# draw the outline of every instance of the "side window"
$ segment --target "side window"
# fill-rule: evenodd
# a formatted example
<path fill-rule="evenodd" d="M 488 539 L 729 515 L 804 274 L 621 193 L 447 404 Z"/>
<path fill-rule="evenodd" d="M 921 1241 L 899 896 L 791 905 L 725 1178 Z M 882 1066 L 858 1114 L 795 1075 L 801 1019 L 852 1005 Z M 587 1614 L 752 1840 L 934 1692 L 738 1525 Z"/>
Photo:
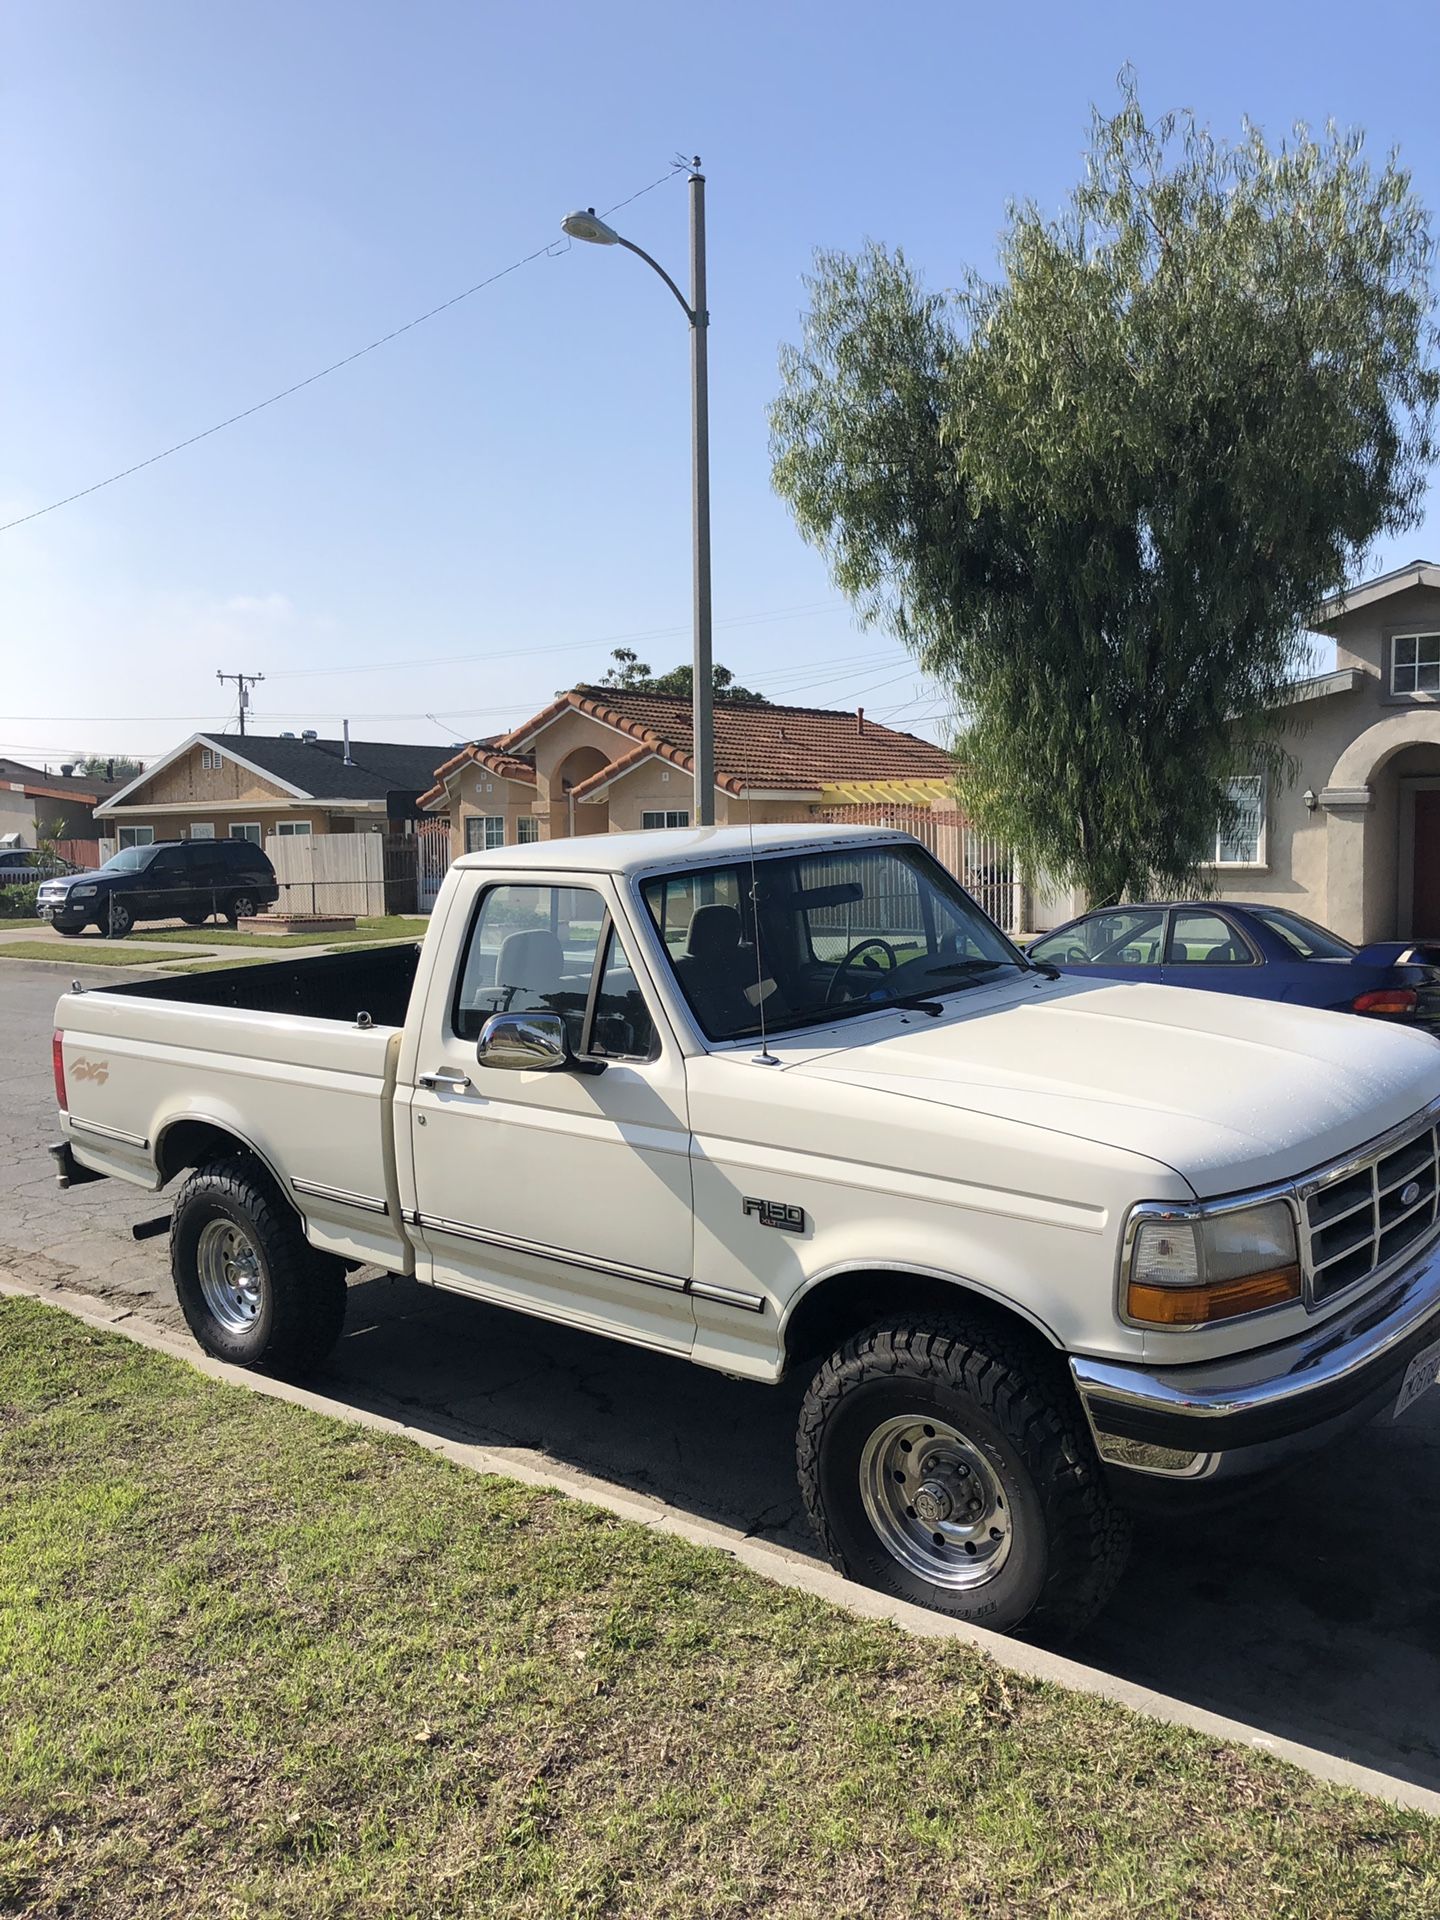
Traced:
<path fill-rule="evenodd" d="M 553 1011 L 564 1015 L 571 1048 L 579 1051 L 587 1001 L 605 908 L 599 895 L 589 888 L 500 884 L 484 893 L 470 934 L 452 1012 L 453 1031 L 461 1040 L 476 1041 L 487 1019 L 496 1012 Z"/>
<path fill-rule="evenodd" d="M 590 1048 L 591 1054 L 609 1058 L 649 1058 L 654 1051 L 655 1033 L 652 1018 L 633 972 L 617 928 L 611 927 L 596 1001 Z"/>
<path fill-rule="evenodd" d="M 1091 915 L 1073 926 L 1031 946 L 1031 957 L 1061 965 L 1155 965 L 1160 963 L 1165 924 L 1165 909 L 1111 909 Z"/>
<path fill-rule="evenodd" d="M 1176 910 L 1166 956 L 1166 964 L 1253 964 L 1253 956 L 1244 942 L 1229 922 L 1217 914 L 1197 909 Z"/>

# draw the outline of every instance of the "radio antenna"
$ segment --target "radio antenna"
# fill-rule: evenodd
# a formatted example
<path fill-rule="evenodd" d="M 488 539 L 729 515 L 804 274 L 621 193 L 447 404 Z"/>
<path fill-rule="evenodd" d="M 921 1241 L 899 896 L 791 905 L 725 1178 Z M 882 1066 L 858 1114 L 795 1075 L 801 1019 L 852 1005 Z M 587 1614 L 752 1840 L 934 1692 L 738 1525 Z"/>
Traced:
<path fill-rule="evenodd" d="M 751 901 L 757 972 L 757 1009 L 760 1025 L 761 1053 L 753 1058 L 757 1064 L 778 1065 L 780 1061 L 768 1049 L 765 1007 L 765 979 L 761 946 L 760 913 L 753 827 L 753 797 L 747 793 L 747 818 L 751 881 Z"/>

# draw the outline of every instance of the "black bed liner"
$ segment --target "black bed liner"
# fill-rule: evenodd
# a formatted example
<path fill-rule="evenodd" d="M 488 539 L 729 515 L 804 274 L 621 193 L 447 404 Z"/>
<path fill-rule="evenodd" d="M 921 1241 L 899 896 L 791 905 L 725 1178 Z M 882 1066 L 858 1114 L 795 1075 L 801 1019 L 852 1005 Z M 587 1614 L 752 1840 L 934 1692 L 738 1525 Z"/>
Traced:
<path fill-rule="evenodd" d="M 403 1026 L 421 949 L 418 943 L 354 948 L 347 951 L 291 960 L 279 958 L 262 965 L 226 968 L 206 973 L 120 983 L 94 991 L 182 1003 L 352 1022 L 364 1012 L 376 1026 Z"/>

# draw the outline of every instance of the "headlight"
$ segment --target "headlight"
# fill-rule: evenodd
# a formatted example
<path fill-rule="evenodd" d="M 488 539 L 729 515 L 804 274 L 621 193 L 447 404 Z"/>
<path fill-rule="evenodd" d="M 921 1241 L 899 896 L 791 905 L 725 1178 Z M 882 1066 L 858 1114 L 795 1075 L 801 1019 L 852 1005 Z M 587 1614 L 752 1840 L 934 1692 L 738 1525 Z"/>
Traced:
<path fill-rule="evenodd" d="M 75 886 L 70 890 L 69 898 L 78 898 L 94 896 L 99 891 L 95 884 Z"/>
<path fill-rule="evenodd" d="M 1301 1281 L 1294 1217 L 1284 1200 L 1218 1211 L 1142 1209 L 1134 1219 L 1124 1278 L 1125 1316 L 1135 1323 L 1166 1327 L 1191 1327 L 1256 1312 L 1300 1299 Z"/>

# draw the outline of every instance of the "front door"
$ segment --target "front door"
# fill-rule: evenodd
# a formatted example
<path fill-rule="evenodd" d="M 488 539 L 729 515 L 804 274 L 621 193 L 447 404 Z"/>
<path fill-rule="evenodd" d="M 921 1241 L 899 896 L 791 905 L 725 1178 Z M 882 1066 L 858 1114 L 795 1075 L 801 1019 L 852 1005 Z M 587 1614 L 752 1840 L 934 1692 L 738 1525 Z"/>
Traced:
<path fill-rule="evenodd" d="M 423 1252 L 419 1277 L 552 1317 L 574 1320 L 648 1344 L 688 1352 L 695 1321 L 687 1289 L 693 1252 L 693 1210 L 683 1057 L 634 971 L 607 897 L 596 888 L 528 881 L 487 887 L 478 903 L 455 982 L 432 984 L 416 1062 L 416 1087 L 396 1097 L 410 1102 L 415 1224 Z M 478 1065 L 475 1042 L 491 1013 L 542 1009 L 562 1013 L 573 1049 L 602 1071 L 508 1070 Z"/>
<path fill-rule="evenodd" d="M 1409 937 L 1424 940 L 1440 940 L 1440 788 L 1419 787 L 1414 791 L 1413 901 Z"/>

